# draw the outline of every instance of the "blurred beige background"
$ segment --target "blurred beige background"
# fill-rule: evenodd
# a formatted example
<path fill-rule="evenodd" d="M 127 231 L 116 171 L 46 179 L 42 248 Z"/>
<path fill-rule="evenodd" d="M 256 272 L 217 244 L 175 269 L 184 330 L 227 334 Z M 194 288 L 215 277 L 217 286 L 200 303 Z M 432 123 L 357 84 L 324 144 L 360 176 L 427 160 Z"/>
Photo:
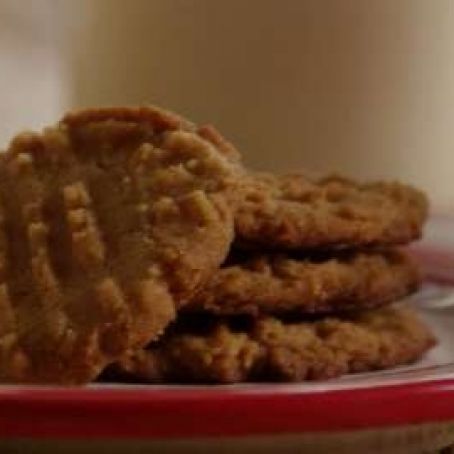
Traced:
<path fill-rule="evenodd" d="M 50 0 L 0 0 L 0 147 L 3 147 L 12 134 L 24 128 L 36 128 L 54 120 L 71 101 L 68 72 L 70 67 L 62 56 L 70 40 L 65 38 L 67 28 L 63 22 L 66 13 L 63 3 Z"/>
<path fill-rule="evenodd" d="M 454 0 L 228 0 L 105 0 L 69 2 L 62 0 L 33 0 L 59 8 L 51 8 L 61 26 L 41 25 L 55 34 L 53 40 L 41 44 L 53 55 L 46 64 L 36 66 L 29 76 L 30 84 L 20 78 L 20 91 L 15 77 L 0 80 L 0 91 L 9 93 L 15 116 L 8 124 L 33 124 L 64 107 L 97 105 L 157 103 L 185 114 L 199 122 L 212 122 L 243 151 L 248 163 L 259 168 L 291 172 L 303 167 L 319 172 L 335 170 L 364 178 L 400 178 L 419 185 L 428 190 L 437 207 L 454 211 Z M 25 104 L 22 98 L 28 98 L 27 90 L 36 94 Z M 38 78 L 46 87 L 35 88 Z M 11 129 L 0 128 L 0 136 Z M 0 22 L 0 46 L 3 30 Z M 24 6 L 34 2 L 18 2 Z"/>

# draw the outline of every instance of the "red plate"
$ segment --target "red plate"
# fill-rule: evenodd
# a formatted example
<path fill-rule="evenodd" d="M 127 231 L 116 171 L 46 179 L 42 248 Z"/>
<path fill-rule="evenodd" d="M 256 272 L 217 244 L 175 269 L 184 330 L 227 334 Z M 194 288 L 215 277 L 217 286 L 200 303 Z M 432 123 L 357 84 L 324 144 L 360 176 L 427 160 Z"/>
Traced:
<path fill-rule="evenodd" d="M 235 386 L 114 386 L 102 385 L 84 388 L 35 388 L 6 386 L 0 387 L 0 438 L 138 438 L 147 439 L 266 435 L 317 432 L 331 432 L 447 421 L 454 421 L 454 352 L 450 351 L 454 341 L 454 309 L 448 309 L 454 302 L 454 222 L 447 219 L 436 219 L 429 225 L 427 242 L 413 249 L 423 258 L 430 277 L 423 291 L 413 299 L 438 335 L 441 344 L 417 365 L 381 372 L 355 375 L 321 383 L 288 385 L 270 384 L 255 384 Z"/>

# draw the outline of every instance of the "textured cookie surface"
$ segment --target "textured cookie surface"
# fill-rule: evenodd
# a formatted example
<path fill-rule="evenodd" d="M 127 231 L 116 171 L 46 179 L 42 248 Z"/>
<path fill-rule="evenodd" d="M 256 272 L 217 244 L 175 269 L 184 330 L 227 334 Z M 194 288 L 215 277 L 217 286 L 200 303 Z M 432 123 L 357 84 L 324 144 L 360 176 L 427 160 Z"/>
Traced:
<path fill-rule="evenodd" d="M 176 307 L 186 302 L 225 257 L 232 238 L 233 224 L 229 195 L 236 181 L 237 169 L 225 152 L 227 145 L 212 129 L 199 130 L 189 122 L 169 112 L 150 107 L 89 110 L 67 115 L 61 122 L 39 134 L 27 133 L 15 137 L 0 163 L 0 279 L 0 381 L 82 383 L 94 378 L 104 366 L 131 348 L 146 344 L 160 334 L 174 317 Z"/>
<path fill-rule="evenodd" d="M 397 250 L 389 250 L 381 252 L 351 252 L 339 254 L 333 257 L 291 258 L 285 255 L 261 254 L 247 253 L 247 259 L 235 264 L 235 256 L 228 265 L 217 271 L 202 290 L 185 309 L 194 311 L 206 311 L 216 314 L 247 314 L 314 313 L 347 311 L 355 309 L 378 307 L 405 296 L 417 289 L 421 278 L 416 265 L 405 253 Z"/>
<path fill-rule="evenodd" d="M 148 382 L 197 382 L 230 383 L 248 381 L 300 381 L 332 378 L 345 374 L 387 368 L 413 362 L 437 342 L 428 328 L 416 315 L 406 308 L 387 308 L 371 311 L 347 318 L 328 318 L 311 322 L 285 322 L 269 317 L 251 321 L 250 327 L 242 328 L 234 327 L 226 321 L 217 321 L 203 332 L 179 332 L 179 328 L 170 331 L 157 345 L 133 354 L 111 367 L 108 376 Z"/>
<path fill-rule="evenodd" d="M 271 248 L 302 249 L 320 247 L 333 248 L 403 244 L 419 237 L 427 212 L 427 202 L 425 196 L 416 189 L 397 183 L 360 184 L 343 178 L 331 177 L 317 181 L 313 181 L 301 175 L 276 176 L 269 174 L 251 174 L 242 188 L 243 196 L 235 221 L 238 240 L 243 244 Z"/>

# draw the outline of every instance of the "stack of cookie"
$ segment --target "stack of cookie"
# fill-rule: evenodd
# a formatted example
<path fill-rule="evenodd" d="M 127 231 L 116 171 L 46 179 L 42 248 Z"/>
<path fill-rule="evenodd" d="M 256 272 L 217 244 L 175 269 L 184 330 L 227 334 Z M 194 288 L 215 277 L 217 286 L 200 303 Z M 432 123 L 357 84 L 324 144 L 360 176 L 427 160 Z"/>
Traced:
<path fill-rule="evenodd" d="M 15 137 L 0 158 L 0 382 L 84 384 L 96 379 L 104 369 L 118 377 L 155 382 L 236 382 L 252 380 L 299 380 L 332 377 L 345 373 L 387 367 L 415 360 L 435 342 L 429 330 L 410 310 L 390 304 L 417 289 L 420 277 L 414 264 L 398 247 L 419 237 L 426 214 L 426 198 L 416 190 L 399 184 L 360 185 L 334 176 L 315 182 L 303 176 L 280 177 L 248 173 L 240 163 L 239 153 L 210 126 L 198 126 L 176 114 L 154 107 L 132 108 L 121 107 L 76 111 L 39 133 L 24 133 Z"/>
<path fill-rule="evenodd" d="M 158 341 L 125 357 L 105 371 L 108 378 L 150 382 L 175 382 L 228 383 L 248 381 L 297 381 L 329 378 L 348 373 L 386 368 L 415 361 L 435 343 L 434 335 L 412 310 L 396 302 L 415 291 L 420 283 L 419 268 L 401 247 L 420 237 L 427 210 L 426 198 L 417 190 L 398 183 L 359 184 L 340 177 L 331 177 L 314 181 L 302 175 L 279 176 L 249 173 L 242 179 L 240 203 L 235 215 L 235 237 L 228 258 L 188 306 L 179 312 L 177 319 Z"/>

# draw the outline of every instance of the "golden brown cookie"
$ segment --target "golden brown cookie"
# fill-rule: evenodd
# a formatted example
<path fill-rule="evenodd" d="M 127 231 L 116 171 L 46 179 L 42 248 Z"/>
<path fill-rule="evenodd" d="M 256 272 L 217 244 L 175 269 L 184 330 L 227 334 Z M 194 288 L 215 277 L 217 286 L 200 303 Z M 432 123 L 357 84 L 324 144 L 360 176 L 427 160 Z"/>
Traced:
<path fill-rule="evenodd" d="M 94 378 L 106 364 L 123 355 L 126 350 L 146 344 L 157 337 L 174 317 L 176 308 L 190 299 L 225 257 L 232 239 L 233 219 L 229 199 L 239 171 L 232 152 L 227 156 L 226 147 L 230 146 L 210 129 L 211 135 L 172 113 L 153 107 L 141 108 L 112 108 L 82 111 L 67 115 L 61 122 L 39 134 L 25 133 L 16 137 L 0 160 L 0 206 L 1 210 L 0 247 L 0 381 L 82 383 Z"/>
<path fill-rule="evenodd" d="M 412 259 L 402 251 L 390 249 L 382 252 L 348 252 L 332 256 L 313 258 L 292 258 L 286 255 L 272 254 L 248 254 L 246 260 L 236 262 L 234 257 L 228 265 L 217 271 L 201 291 L 185 309 L 189 311 L 206 311 L 211 313 L 224 315 L 245 314 L 327 313 L 377 307 L 386 304 L 410 294 L 418 288 L 421 278 L 418 268 Z"/>
<path fill-rule="evenodd" d="M 414 188 L 397 183 L 383 183 L 361 184 L 339 177 L 330 177 L 317 181 L 311 180 L 302 175 L 275 176 L 271 174 L 250 174 L 244 182 L 242 190 L 242 201 L 235 218 L 237 241 L 247 246 L 281 249 L 340 248 L 402 244 L 420 237 L 422 226 L 427 215 L 427 201 L 424 195 Z"/>
<path fill-rule="evenodd" d="M 272 317 L 253 320 L 247 328 L 236 328 L 225 320 L 216 322 L 204 332 L 189 333 L 179 327 L 169 331 L 159 343 L 126 357 L 122 361 L 111 366 L 107 374 L 108 378 L 135 380 L 145 382 L 196 382 L 229 383 L 249 381 L 296 381 L 325 379 L 339 376 L 343 374 L 376 370 L 411 363 L 419 358 L 437 342 L 430 330 L 411 310 L 404 308 L 387 307 L 344 318 L 327 318 L 311 322 L 284 322 Z"/>

